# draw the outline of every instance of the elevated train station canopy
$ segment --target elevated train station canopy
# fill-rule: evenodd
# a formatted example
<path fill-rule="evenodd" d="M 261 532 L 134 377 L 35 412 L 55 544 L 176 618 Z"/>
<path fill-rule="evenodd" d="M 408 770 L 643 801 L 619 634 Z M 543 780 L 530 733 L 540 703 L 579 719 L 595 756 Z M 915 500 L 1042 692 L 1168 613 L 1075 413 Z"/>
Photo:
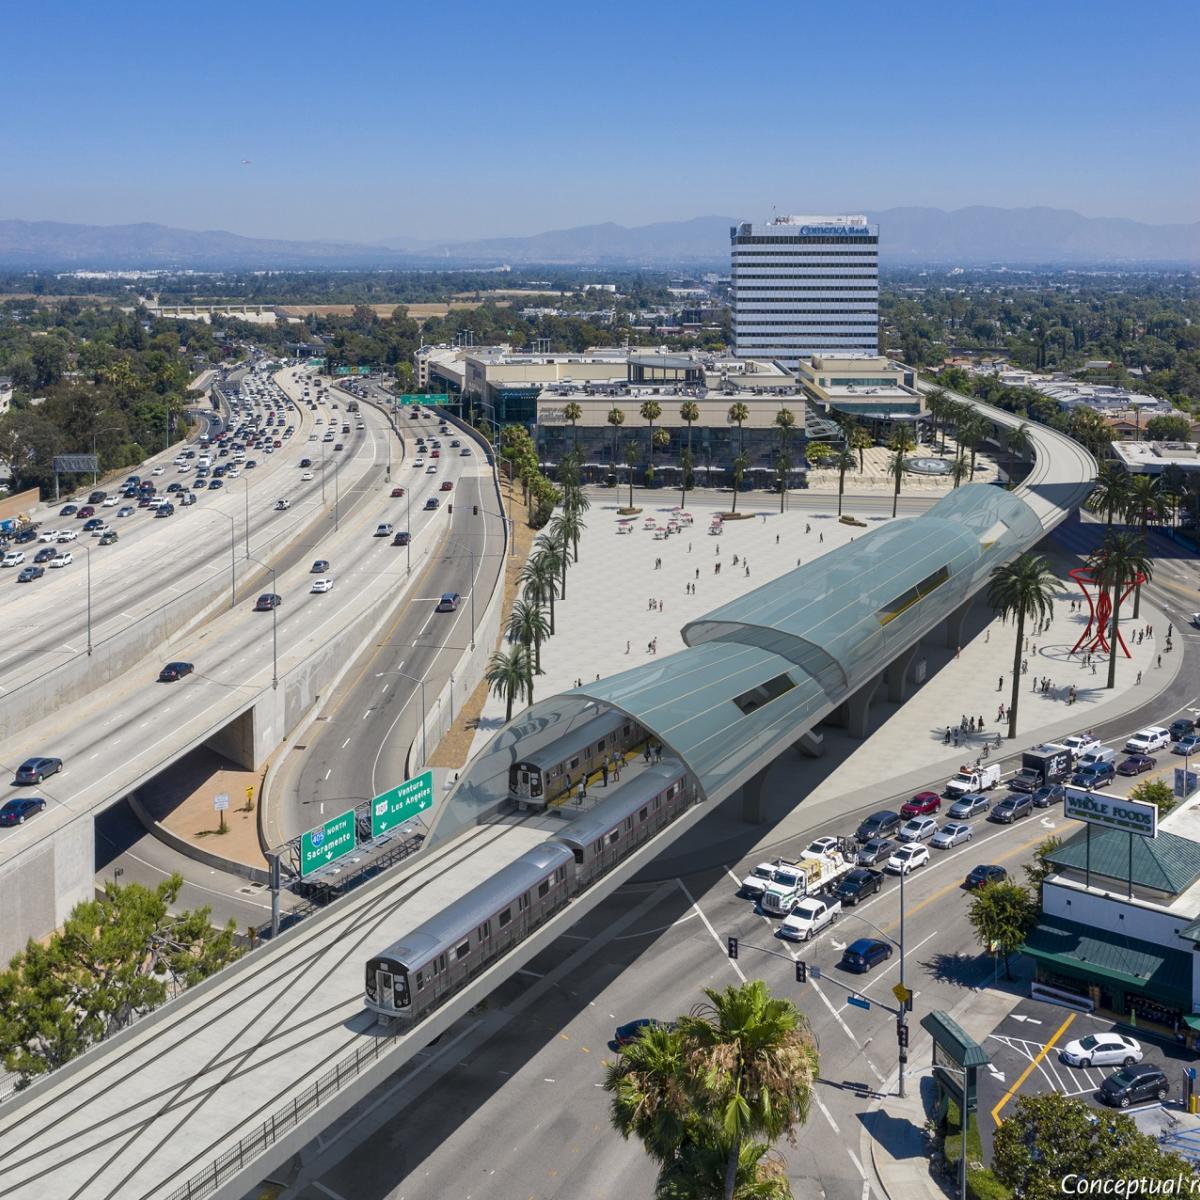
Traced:
<path fill-rule="evenodd" d="M 613 708 L 634 718 L 689 769 L 706 799 L 719 800 L 729 795 L 973 596 L 995 567 L 1036 543 L 1044 533 L 1037 515 L 1022 499 L 993 485 L 976 484 L 958 487 L 922 515 L 878 527 L 684 626 L 685 648 L 669 656 L 536 703 L 499 732 L 469 766 L 435 825 L 432 836 L 439 841 L 496 812 L 508 797 L 509 766 Z"/>

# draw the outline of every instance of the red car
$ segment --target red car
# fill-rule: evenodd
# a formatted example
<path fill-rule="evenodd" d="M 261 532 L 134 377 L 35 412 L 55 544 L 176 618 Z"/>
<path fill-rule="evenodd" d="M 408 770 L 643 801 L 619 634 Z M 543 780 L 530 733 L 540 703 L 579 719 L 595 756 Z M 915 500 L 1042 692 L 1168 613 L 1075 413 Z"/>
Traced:
<path fill-rule="evenodd" d="M 911 800 L 903 805 L 900 810 L 902 816 L 906 818 L 935 814 L 940 811 L 941 799 L 937 793 L 926 791 L 915 794 Z"/>
<path fill-rule="evenodd" d="M 450 492 L 453 488 L 453 481 L 447 480 L 442 482 L 440 489 L 443 492 Z"/>
<path fill-rule="evenodd" d="M 405 488 L 402 486 L 396 486 L 391 491 L 391 498 L 399 498 L 404 496 L 405 492 Z"/>

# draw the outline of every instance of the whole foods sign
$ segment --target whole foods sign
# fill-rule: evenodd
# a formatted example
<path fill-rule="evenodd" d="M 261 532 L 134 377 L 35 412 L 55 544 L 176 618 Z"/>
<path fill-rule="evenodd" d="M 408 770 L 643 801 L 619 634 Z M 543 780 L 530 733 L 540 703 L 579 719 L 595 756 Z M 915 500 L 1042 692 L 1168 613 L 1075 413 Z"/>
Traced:
<path fill-rule="evenodd" d="M 1066 818 L 1078 820 L 1108 828 L 1152 838 L 1157 836 L 1158 808 L 1153 804 L 1112 796 L 1102 796 L 1078 787 L 1068 786 L 1065 790 L 1064 814 Z"/>

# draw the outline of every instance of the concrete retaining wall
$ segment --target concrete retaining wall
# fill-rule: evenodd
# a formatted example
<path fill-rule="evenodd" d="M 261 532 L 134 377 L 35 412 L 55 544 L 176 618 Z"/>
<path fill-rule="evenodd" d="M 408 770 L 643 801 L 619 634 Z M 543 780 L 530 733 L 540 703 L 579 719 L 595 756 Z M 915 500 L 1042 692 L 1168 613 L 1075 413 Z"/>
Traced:
<path fill-rule="evenodd" d="M 38 488 L 34 488 L 0 499 L 0 519 L 8 519 L 15 518 L 22 514 L 31 512 L 39 503 L 40 492 Z"/>

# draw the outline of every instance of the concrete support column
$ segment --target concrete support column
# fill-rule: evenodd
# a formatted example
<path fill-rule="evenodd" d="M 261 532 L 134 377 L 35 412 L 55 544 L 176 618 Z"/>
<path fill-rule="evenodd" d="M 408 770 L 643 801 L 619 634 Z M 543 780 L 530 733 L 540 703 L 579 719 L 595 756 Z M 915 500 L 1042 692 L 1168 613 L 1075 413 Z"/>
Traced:
<path fill-rule="evenodd" d="M 815 730 L 810 730 L 801 736 L 799 740 L 794 744 L 794 748 L 804 757 L 817 758 L 824 755 L 823 735 Z"/>
<path fill-rule="evenodd" d="M 897 656 L 885 671 L 889 701 L 896 704 L 902 704 L 908 697 L 907 684 L 908 674 L 920 647 L 918 642 Z"/>
<path fill-rule="evenodd" d="M 962 604 L 946 618 L 945 634 L 945 645 L 948 649 L 955 650 L 961 649 L 966 619 L 970 608 L 970 602 L 968 601 Z"/>
<path fill-rule="evenodd" d="M 882 675 L 876 677 L 848 698 L 846 702 L 846 729 L 850 736 L 862 740 L 868 736 L 870 723 L 870 709 L 883 677 Z"/>
<path fill-rule="evenodd" d="M 764 768 L 742 786 L 742 821 L 751 824 L 763 824 L 766 820 L 766 792 L 765 783 L 767 770 Z"/>

